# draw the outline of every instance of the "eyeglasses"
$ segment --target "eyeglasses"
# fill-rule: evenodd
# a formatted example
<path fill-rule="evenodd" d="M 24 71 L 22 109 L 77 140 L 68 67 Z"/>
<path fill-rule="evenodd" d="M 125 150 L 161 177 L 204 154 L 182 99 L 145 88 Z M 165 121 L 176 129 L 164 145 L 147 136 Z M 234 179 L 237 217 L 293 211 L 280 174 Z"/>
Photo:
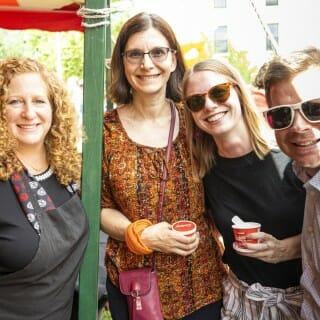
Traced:
<path fill-rule="evenodd" d="M 186 105 L 191 112 L 197 112 L 204 108 L 205 104 L 206 96 L 207 96 L 214 102 L 220 103 L 224 103 L 230 96 L 230 87 L 234 85 L 233 83 L 229 82 L 225 83 L 223 83 L 215 86 L 210 89 L 207 93 L 200 94 L 196 94 L 188 97 L 185 99 Z"/>
<path fill-rule="evenodd" d="M 140 64 L 144 58 L 144 55 L 149 55 L 149 56 L 153 62 L 162 62 L 167 59 L 169 51 L 170 52 L 176 52 L 176 50 L 166 47 L 156 47 L 147 52 L 144 52 L 140 50 L 135 49 L 126 51 L 121 54 L 126 58 L 129 63 L 134 64 Z"/>
<path fill-rule="evenodd" d="M 269 125 L 272 129 L 276 130 L 280 130 L 288 128 L 293 124 L 294 118 L 295 110 L 299 110 L 301 114 L 308 122 L 315 123 L 320 123 L 320 98 L 309 100 L 290 105 L 284 105 L 273 107 L 263 112 L 263 114 Z"/>

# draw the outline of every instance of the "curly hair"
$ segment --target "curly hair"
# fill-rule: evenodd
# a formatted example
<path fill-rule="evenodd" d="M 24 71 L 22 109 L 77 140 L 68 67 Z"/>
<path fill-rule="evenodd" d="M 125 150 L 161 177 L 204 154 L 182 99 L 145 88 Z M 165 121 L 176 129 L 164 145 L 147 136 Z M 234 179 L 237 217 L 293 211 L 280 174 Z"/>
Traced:
<path fill-rule="evenodd" d="M 122 27 L 117 38 L 117 40 L 113 50 L 110 67 L 111 72 L 110 75 L 109 96 L 110 100 L 117 104 L 126 104 L 131 102 L 131 87 L 125 76 L 124 66 L 122 54 L 130 37 L 135 34 L 153 28 L 157 30 L 167 39 L 170 48 L 176 51 L 177 66 L 174 72 L 172 72 L 168 81 L 166 91 L 166 97 L 171 99 L 176 102 L 180 102 L 182 93 L 181 83 L 185 70 L 185 66 L 180 46 L 170 25 L 158 15 L 142 12 L 129 19 Z"/>
<path fill-rule="evenodd" d="M 82 134 L 81 129 L 78 123 L 77 115 L 75 107 L 70 98 L 63 82 L 54 73 L 49 70 L 42 64 L 29 58 L 14 58 L 16 57 L 0 61 L 0 167 L 0 180 L 7 180 L 12 173 L 23 170 L 22 164 L 16 156 L 14 151 L 17 145 L 16 138 L 8 131 L 6 112 L 6 104 L 8 92 L 8 87 L 15 76 L 27 73 L 38 73 L 47 86 L 48 96 L 52 109 L 52 124 L 44 142 L 49 163 L 54 171 L 59 182 L 63 185 L 67 185 L 72 182 L 80 183 L 81 167 L 81 155 L 77 149 L 77 143 L 81 142 Z"/>
<path fill-rule="evenodd" d="M 236 69 L 226 62 L 221 61 L 217 59 L 206 59 L 197 63 L 185 73 L 182 84 L 184 96 L 185 95 L 189 80 L 195 73 L 203 71 L 210 71 L 222 75 L 231 82 L 236 84 L 235 89 L 237 93 L 240 103 L 244 120 L 251 138 L 252 148 L 260 159 L 263 159 L 266 154 L 270 151 L 271 144 L 267 141 L 267 137 L 265 135 L 266 126 L 264 121 L 260 114 L 255 110 L 251 95 L 246 85 L 242 79 L 239 73 Z M 215 161 L 214 155 L 217 151 L 217 147 L 211 135 L 201 130 L 197 127 L 190 111 L 185 107 L 186 116 L 187 136 L 187 140 L 192 154 L 193 170 L 196 178 L 202 178 L 211 168 Z"/>

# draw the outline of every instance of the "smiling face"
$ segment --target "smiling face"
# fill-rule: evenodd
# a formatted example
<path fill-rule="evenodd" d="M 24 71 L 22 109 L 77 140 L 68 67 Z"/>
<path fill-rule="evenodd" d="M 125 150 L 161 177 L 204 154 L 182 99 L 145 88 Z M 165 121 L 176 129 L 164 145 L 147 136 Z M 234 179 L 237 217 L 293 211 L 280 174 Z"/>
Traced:
<path fill-rule="evenodd" d="M 141 63 L 136 64 L 130 63 L 126 57 L 123 56 L 125 73 L 127 79 L 132 89 L 132 94 L 154 94 L 160 92 L 165 94 L 167 83 L 171 73 L 176 69 L 176 58 L 174 52 L 169 51 L 167 57 L 164 61 L 158 62 L 153 61 L 149 55 L 145 53 Z M 153 28 L 149 28 L 148 30 L 133 34 L 128 40 L 125 47 L 125 52 L 129 50 L 138 50 L 144 52 L 148 52 L 153 49 L 159 47 L 163 47 L 170 48 L 169 44 L 165 37 L 157 30 Z"/>
<path fill-rule="evenodd" d="M 207 95 L 205 98 L 205 103 L 204 108 L 197 112 L 192 112 L 193 119 L 199 128 L 211 135 L 216 142 L 219 139 L 224 139 L 231 136 L 236 135 L 242 136 L 244 131 L 246 132 L 247 130 L 244 124 L 240 102 L 237 93 L 232 85 L 230 88 L 230 97 L 223 103 L 218 103 L 211 100 Z M 200 71 L 191 75 L 188 81 L 185 91 L 185 96 L 189 97 L 193 95 L 206 93 L 214 86 L 231 81 L 223 76 L 211 71 Z"/>
<path fill-rule="evenodd" d="M 48 97 L 47 88 L 41 77 L 36 73 L 24 73 L 13 77 L 8 87 L 8 97 L 6 101 L 6 112 L 9 132 L 15 137 L 18 142 L 18 151 L 24 150 L 37 147 L 42 147 L 46 136 L 52 124 L 52 109 Z"/>
<path fill-rule="evenodd" d="M 288 156 L 295 160 L 299 165 L 317 170 L 320 168 L 320 123 L 311 123 L 304 119 L 299 110 L 295 110 L 294 119 L 292 126 L 286 129 L 274 131 L 279 146 Z M 290 81 L 281 81 L 272 85 L 270 89 L 270 107 L 281 105 L 293 104 L 313 98 L 319 98 L 320 96 L 317 84 L 320 79 L 320 69 L 310 69 L 300 73 Z"/>

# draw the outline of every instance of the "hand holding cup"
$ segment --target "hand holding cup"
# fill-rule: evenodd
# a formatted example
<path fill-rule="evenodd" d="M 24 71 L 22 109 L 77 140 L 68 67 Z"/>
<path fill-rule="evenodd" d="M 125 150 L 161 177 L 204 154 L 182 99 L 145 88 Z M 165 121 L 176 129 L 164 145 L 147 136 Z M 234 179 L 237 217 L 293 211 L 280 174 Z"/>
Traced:
<path fill-rule="evenodd" d="M 240 222 L 242 223 L 232 225 L 234 235 L 236 244 L 238 248 L 246 248 L 245 243 L 258 243 L 258 239 L 247 239 L 247 235 L 252 233 L 259 232 L 261 227 L 261 224 L 254 222 Z"/>

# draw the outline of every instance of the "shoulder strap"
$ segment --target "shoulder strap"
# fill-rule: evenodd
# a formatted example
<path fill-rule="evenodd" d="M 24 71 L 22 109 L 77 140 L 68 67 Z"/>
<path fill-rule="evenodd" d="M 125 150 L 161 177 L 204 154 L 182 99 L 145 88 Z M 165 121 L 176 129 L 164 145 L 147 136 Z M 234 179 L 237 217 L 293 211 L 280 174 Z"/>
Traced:
<path fill-rule="evenodd" d="M 170 155 L 172 147 L 172 143 L 175 124 L 175 120 L 176 116 L 175 107 L 174 103 L 170 100 L 171 114 L 171 120 L 169 134 L 167 147 L 166 151 L 166 155 L 165 164 L 163 167 L 163 172 L 161 176 L 160 195 L 158 204 L 157 219 L 159 223 L 162 219 L 163 205 L 165 191 L 165 187 L 168 175 L 168 165 L 170 161 Z"/>

